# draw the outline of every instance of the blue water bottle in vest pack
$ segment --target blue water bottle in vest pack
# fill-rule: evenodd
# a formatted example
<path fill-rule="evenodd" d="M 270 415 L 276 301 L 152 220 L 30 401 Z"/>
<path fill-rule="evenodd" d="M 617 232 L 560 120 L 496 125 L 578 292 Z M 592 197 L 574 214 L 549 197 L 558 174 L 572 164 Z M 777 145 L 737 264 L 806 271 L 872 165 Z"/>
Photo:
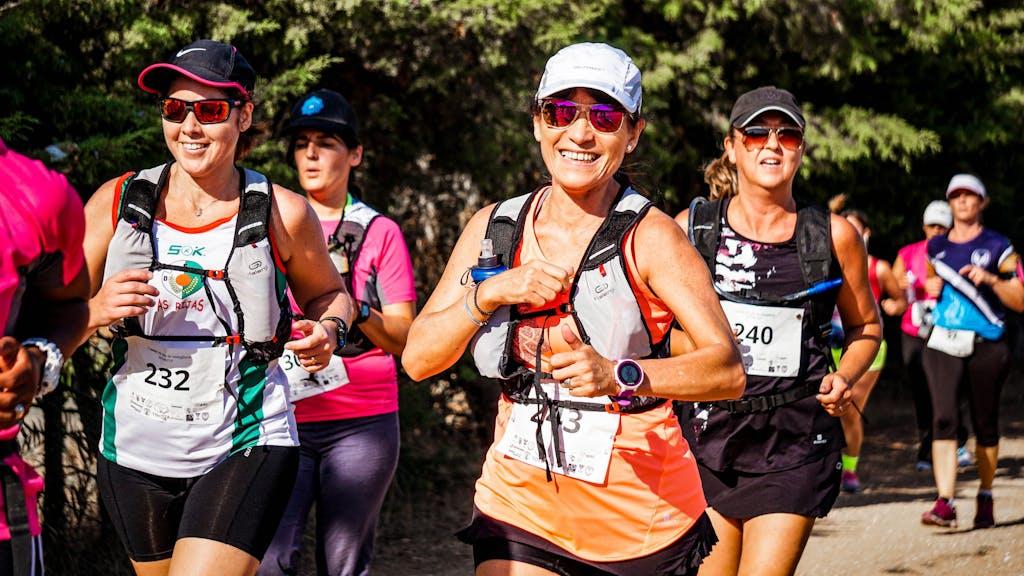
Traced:
<path fill-rule="evenodd" d="M 471 277 L 474 283 L 478 284 L 489 278 L 507 270 L 507 267 L 501 263 L 501 256 L 493 254 L 493 243 L 491 239 L 486 238 L 481 241 L 481 249 L 477 265 L 471 268 Z"/>

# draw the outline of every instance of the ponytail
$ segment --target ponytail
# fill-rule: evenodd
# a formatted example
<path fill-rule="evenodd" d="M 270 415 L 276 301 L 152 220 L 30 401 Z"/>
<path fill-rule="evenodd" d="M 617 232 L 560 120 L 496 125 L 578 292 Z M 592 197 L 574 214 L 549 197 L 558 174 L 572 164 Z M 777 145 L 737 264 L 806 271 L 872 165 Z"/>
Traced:
<path fill-rule="evenodd" d="M 706 165 L 704 172 L 704 180 L 710 189 L 710 199 L 715 200 L 730 197 L 736 195 L 738 191 L 738 177 L 735 164 L 729 160 L 727 152 L 723 152 L 722 156 Z"/>

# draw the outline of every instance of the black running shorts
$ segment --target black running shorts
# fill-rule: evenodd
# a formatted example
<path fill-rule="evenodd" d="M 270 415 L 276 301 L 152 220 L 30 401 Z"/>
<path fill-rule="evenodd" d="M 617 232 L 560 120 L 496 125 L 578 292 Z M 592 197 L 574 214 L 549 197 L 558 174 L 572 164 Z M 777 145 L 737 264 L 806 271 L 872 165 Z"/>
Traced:
<path fill-rule="evenodd" d="M 98 460 L 98 482 L 103 503 L 131 559 L 137 562 L 155 561 L 170 558 L 177 539 L 189 537 L 208 539 L 231 545 L 258 559 L 262 558 L 274 535 L 292 491 L 298 466 L 298 447 L 257 446 L 235 453 L 202 476 L 191 478 L 168 478 L 145 473 L 118 465 L 101 456 Z"/>

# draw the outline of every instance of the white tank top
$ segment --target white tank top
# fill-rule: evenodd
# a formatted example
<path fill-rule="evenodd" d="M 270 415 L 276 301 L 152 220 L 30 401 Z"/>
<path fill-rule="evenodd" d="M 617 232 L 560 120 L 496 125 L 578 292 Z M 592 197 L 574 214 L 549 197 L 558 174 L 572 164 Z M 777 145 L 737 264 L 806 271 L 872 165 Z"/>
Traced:
<path fill-rule="evenodd" d="M 252 364 L 243 346 L 214 345 L 209 341 L 170 341 L 131 336 L 115 343 L 113 353 L 117 370 L 103 399 L 106 413 L 101 444 L 105 456 L 115 455 L 118 464 L 155 475 L 180 478 L 200 476 L 234 452 L 258 445 L 298 446 L 295 423 L 287 398 L 287 381 L 276 360 L 266 364 Z M 140 320 L 144 333 L 151 336 L 177 336 L 215 337 L 238 333 L 238 321 L 225 282 L 189 272 L 160 269 L 148 283 L 160 291 L 157 302 Z M 237 216 L 200 229 L 184 229 L 159 220 L 154 224 L 155 254 L 159 263 L 209 270 L 224 270 L 234 241 Z M 272 298 L 276 295 L 237 294 L 239 298 Z"/>

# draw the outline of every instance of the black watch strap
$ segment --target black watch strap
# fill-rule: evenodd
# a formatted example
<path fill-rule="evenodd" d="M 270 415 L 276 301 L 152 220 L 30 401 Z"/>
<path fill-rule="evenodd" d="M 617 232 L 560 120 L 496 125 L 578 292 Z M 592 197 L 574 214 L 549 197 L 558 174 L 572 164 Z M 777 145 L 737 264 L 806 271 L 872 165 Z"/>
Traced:
<path fill-rule="evenodd" d="M 335 351 L 338 351 L 346 345 L 348 329 L 348 326 L 344 320 L 339 317 L 333 316 L 328 316 L 320 319 L 320 322 L 328 321 L 332 321 L 337 325 L 336 336 L 336 344 Z"/>

